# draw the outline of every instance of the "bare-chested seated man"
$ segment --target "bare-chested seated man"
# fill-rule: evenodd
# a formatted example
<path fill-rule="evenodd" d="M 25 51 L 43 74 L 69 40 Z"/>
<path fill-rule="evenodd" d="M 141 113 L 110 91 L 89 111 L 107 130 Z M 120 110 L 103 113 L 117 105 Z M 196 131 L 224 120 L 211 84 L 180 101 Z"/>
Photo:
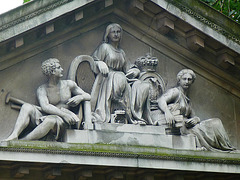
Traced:
<path fill-rule="evenodd" d="M 42 70 L 44 74 L 48 77 L 48 82 L 40 86 L 37 90 L 37 96 L 40 106 L 39 107 L 26 103 L 22 105 L 20 112 L 18 117 L 13 131 L 9 137 L 5 141 L 13 140 L 17 140 L 19 136 L 23 131 L 27 127 L 30 125 L 35 128 L 31 132 L 21 139 L 24 140 L 37 140 L 42 138 L 47 135 L 51 131 L 54 135 L 56 141 L 60 138 L 65 128 L 69 128 L 70 126 L 75 124 L 79 120 L 78 116 L 68 109 L 72 106 L 76 106 L 80 103 L 84 101 L 84 109 L 89 112 L 90 112 L 90 98 L 91 98 L 89 94 L 84 92 L 81 88 L 76 85 L 76 83 L 70 80 L 60 80 L 63 75 L 63 70 L 58 59 L 52 58 L 47 60 L 42 63 Z M 88 115 L 84 114 L 88 116 L 92 115 L 89 113 Z"/>

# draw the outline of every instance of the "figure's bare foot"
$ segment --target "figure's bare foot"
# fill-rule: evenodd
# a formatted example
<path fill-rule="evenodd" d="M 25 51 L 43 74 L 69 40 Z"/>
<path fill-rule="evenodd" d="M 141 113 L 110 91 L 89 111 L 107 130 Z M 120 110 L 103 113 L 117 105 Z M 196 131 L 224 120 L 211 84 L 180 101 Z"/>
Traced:
<path fill-rule="evenodd" d="M 240 150 L 234 149 L 235 150 L 230 151 L 230 153 L 240 153 Z"/>
<path fill-rule="evenodd" d="M 201 151 L 206 151 L 208 150 L 204 147 L 197 147 L 196 150 Z"/>
<path fill-rule="evenodd" d="M 16 136 L 10 135 L 9 137 L 1 141 L 7 141 L 18 140 L 18 137 Z"/>
<path fill-rule="evenodd" d="M 138 124 L 141 126 L 145 126 L 146 124 L 146 122 L 142 121 L 138 121 Z"/>

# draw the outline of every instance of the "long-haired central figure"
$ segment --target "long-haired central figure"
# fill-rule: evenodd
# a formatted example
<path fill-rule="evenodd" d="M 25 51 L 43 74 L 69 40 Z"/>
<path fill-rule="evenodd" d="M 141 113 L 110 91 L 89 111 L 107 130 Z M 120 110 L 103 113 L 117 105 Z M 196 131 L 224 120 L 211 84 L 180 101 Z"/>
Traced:
<path fill-rule="evenodd" d="M 125 74 L 127 69 L 127 63 L 124 51 L 119 47 L 122 34 L 122 29 L 120 25 L 116 24 L 111 24 L 107 26 L 104 36 L 103 42 L 96 50 L 93 54 L 93 58 L 99 71 L 93 86 L 92 95 L 91 93 L 92 100 L 91 98 L 92 111 L 98 116 L 99 116 L 102 122 L 110 122 L 111 115 L 115 109 L 124 109 L 129 120 L 131 117 L 129 101 L 130 93 L 130 87 L 127 82 Z"/>
<path fill-rule="evenodd" d="M 152 121 L 148 112 L 146 114 L 144 109 L 150 107 L 145 104 L 148 104 L 149 86 L 143 83 L 142 84 L 138 82 L 137 86 L 133 86 L 138 88 L 134 88 L 133 92 L 127 80 L 126 74 L 131 74 L 131 76 L 135 78 L 140 75 L 140 70 L 135 67 L 131 67 L 127 72 L 127 68 L 130 67 L 130 63 L 126 59 L 125 53 L 120 47 L 120 43 L 122 36 L 123 30 L 119 24 L 114 23 L 107 26 L 104 36 L 102 44 L 97 48 L 93 54 L 93 58 L 98 70 L 96 79 L 94 83 L 91 95 L 91 102 L 92 110 L 97 120 L 101 122 L 110 122 L 111 118 L 111 114 L 114 114 L 115 110 L 124 110 L 128 123 L 141 124 L 152 124 Z"/>

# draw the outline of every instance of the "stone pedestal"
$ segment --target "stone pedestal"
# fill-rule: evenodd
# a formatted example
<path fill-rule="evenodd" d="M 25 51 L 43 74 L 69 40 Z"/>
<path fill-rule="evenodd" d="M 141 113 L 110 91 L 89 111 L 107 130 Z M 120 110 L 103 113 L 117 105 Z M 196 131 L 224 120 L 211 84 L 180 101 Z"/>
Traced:
<path fill-rule="evenodd" d="M 144 126 L 128 124 L 95 124 L 94 129 L 92 130 L 76 130 L 68 129 L 63 140 L 68 143 L 86 143 L 95 144 L 99 143 L 104 144 L 129 145 L 138 146 L 145 146 L 160 147 L 178 149 L 196 150 L 195 136 L 193 135 L 182 136 L 170 135 L 165 135 L 165 128 L 158 126 Z"/>

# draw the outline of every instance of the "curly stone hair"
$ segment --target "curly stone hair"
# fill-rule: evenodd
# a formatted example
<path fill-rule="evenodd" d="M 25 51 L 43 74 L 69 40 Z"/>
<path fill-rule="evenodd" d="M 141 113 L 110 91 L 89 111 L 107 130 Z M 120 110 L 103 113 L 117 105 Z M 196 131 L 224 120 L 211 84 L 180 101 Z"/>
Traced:
<path fill-rule="evenodd" d="M 194 82 L 196 78 L 196 74 L 192 71 L 194 70 L 188 69 L 184 69 L 180 71 L 177 75 L 177 81 L 179 82 L 181 78 L 184 74 L 190 74 L 192 76 L 193 82 Z"/>
<path fill-rule="evenodd" d="M 51 58 L 46 60 L 42 63 L 41 69 L 42 67 L 42 72 L 47 76 L 51 75 L 56 68 L 56 63 L 59 63 L 59 60 L 55 58 Z"/>

